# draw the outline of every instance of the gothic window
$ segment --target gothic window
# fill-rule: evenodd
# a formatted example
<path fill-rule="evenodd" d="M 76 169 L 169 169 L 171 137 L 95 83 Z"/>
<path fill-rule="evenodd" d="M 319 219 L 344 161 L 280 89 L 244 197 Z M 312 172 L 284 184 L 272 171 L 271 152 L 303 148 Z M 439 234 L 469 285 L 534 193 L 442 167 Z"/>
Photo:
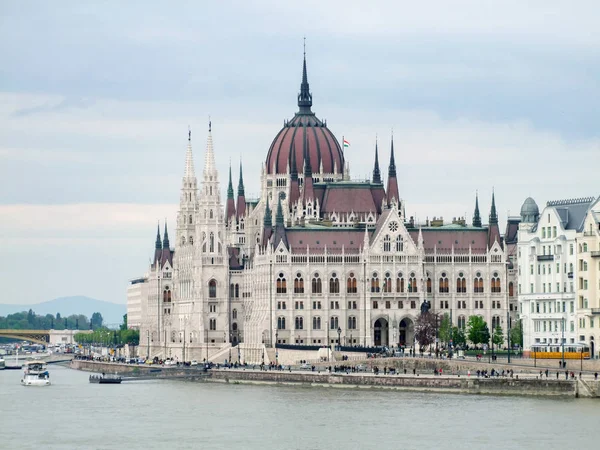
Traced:
<path fill-rule="evenodd" d="M 313 329 L 316 330 L 320 330 L 321 328 L 321 318 L 319 317 L 313 317 Z"/>
<path fill-rule="evenodd" d="M 491 280 L 491 292 L 494 293 L 500 293 L 501 291 L 500 279 L 497 272 L 495 272 Z"/>
<path fill-rule="evenodd" d="M 385 235 L 385 236 L 383 240 L 383 251 L 386 252 L 390 252 L 391 250 L 391 239 L 389 235 Z"/>
<path fill-rule="evenodd" d="M 333 294 L 339 294 L 340 290 L 340 285 L 339 280 L 336 273 L 333 273 L 329 281 L 329 292 Z"/>
<path fill-rule="evenodd" d="M 189 244 L 192 245 L 193 245 L 193 236 L 190 236 L 189 239 Z"/>
<path fill-rule="evenodd" d="M 232 319 L 235 319 L 233 320 L 237 319 L 237 309 L 233 309 L 232 312 Z"/>
<path fill-rule="evenodd" d="M 276 290 L 277 294 L 283 294 L 287 293 L 287 284 L 286 279 L 283 273 L 281 272 L 278 277 L 276 283 Z"/>
<path fill-rule="evenodd" d="M 403 250 L 403 237 L 400 235 L 399 234 L 396 238 L 396 251 L 398 252 L 402 252 Z"/>
<path fill-rule="evenodd" d="M 210 195 L 213 195 L 213 190 L 211 185 L 209 188 L 209 191 Z"/>
<path fill-rule="evenodd" d="M 408 292 L 411 293 L 417 293 L 418 291 L 417 281 L 416 280 L 415 275 L 416 274 L 412 273 L 410 275 L 408 287 Z"/>
<path fill-rule="evenodd" d="M 193 220 L 192 222 L 192 215 L 189 215 L 189 224 L 192 224 Z"/>
<path fill-rule="evenodd" d="M 286 326 L 285 321 L 285 317 L 279 317 L 278 320 L 277 328 L 280 330 L 285 330 Z"/>
<path fill-rule="evenodd" d="M 348 317 L 348 329 L 352 330 L 355 329 L 356 329 L 356 317 L 352 316 Z"/>
<path fill-rule="evenodd" d="M 401 293 L 403 293 L 405 289 L 405 283 L 402 272 L 397 274 L 396 285 L 396 292 Z"/>
<path fill-rule="evenodd" d="M 298 316 L 298 317 L 295 318 L 295 329 L 300 330 L 304 329 L 303 328 L 303 317 Z"/>
<path fill-rule="evenodd" d="M 181 245 L 185 245 L 186 240 L 184 236 L 182 236 L 181 243 Z"/>
<path fill-rule="evenodd" d="M 234 284 L 232 283 L 231 282 L 230 287 L 229 294 L 230 298 L 233 298 L 234 296 Z"/>
<path fill-rule="evenodd" d="M 497 329 L 496 328 L 500 326 L 500 317 L 498 316 L 493 316 L 492 319 L 492 328 L 490 331 L 492 332 Z"/>
<path fill-rule="evenodd" d="M 202 250 L 204 252 L 206 252 L 206 234 L 204 231 L 202 234 L 202 243 L 203 241 Z"/>
<path fill-rule="evenodd" d="M 448 280 L 447 276 L 445 272 L 442 272 L 441 276 L 439 280 L 439 293 L 448 293 L 449 291 L 448 284 Z"/>
<path fill-rule="evenodd" d="M 304 283 L 303 278 L 301 273 L 297 273 L 294 282 L 294 293 L 297 294 L 304 294 Z"/>
<path fill-rule="evenodd" d="M 462 330 L 465 330 L 466 326 L 466 320 L 465 316 L 462 316 L 462 315 L 458 317 L 458 319 L 457 324 L 458 322 L 458 328 Z"/>
<path fill-rule="evenodd" d="M 336 316 L 330 318 L 330 329 L 333 330 L 337 330 L 337 329 L 339 325 L 339 321 L 338 317 L 334 317 Z"/>
<path fill-rule="evenodd" d="M 216 319 L 212 318 L 213 319 L 209 319 L 209 327 L 210 331 L 216 331 Z"/>
<path fill-rule="evenodd" d="M 513 297 L 514 295 L 514 286 L 513 282 L 509 282 L 509 297 Z"/>
<path fill-rule="evenodd" d="M 432 280 L 429 274 L 426 282 L 427 286 L 427 293 L 432 293 Z"/>
<path fill-rule="evenodd" d="M 357 281 L 355 277 L 353 272 L 351 272 L 348 277 L 347 280 L 347 293 L 351 294 L 352 293 L 356 294 L 357 292 Z"/>
<path fill-rule="evenodd" d="M 235 293 L 234 297 L 237 298 L 239 298 L 239 284 L 236 283 L 235 286 Z"/>
<path fill-rule="evenodd" d="M 387 272 L 386 274 L 385 272 L 385 277 L 383 281 L 383 292 L 387 293 L 391 293 L 392 291 L 392 283 L 391 276 L 389 272 Z"/>
<path fill-rule="evenodd" d="M 456 292 L 459 293 L 466 293 L 466 280 L 464 277 L 464 273 L 460 272 L 456 282 Z"/>
<path fill-rule="evenodd" d="M 484 293 L 483 280 L 480 272 L 476 272 L 476 276 L 474 279 L 474 293 Z"/>
<path fill-rule="evenodd" d="M 166 303 L 170 303 L 172 300 L 171 291 L 169 287 L 170 286 L 166 286 L 163 291 L 163 302 Z"/>
<path fill-rule="evenodd" d="M 209 214 L 209 218 L 212 219 L 213 219 L 213 210 L 211 209 Z"/>
<path fill-rule="evenodd" d="M 380 292 L 380 284 L 379 280 L 378 275 L 375 271 L 372 275 L 371 284 L 371 291 L 372 293 L 376 293 Z"/>
<path fill-rule="evenodd" d="M 213 253 L 214 251 L 214 233 L 212 232 L 210 233 L 209 246 L 209 252 Z"/>
<path fill-rule="evenodd" d="M 215 279 L 211 279 L 209 282 L 209 298 L 216 298 L 217 296 L 217 284 Z"/>
<path fill-rule="evenodd" d="M 315 273 L 312 279 L 312 293 L 315 294 L 321 294 L 322 292 L 322 282 L 320 278 L 318 273 Z"/>

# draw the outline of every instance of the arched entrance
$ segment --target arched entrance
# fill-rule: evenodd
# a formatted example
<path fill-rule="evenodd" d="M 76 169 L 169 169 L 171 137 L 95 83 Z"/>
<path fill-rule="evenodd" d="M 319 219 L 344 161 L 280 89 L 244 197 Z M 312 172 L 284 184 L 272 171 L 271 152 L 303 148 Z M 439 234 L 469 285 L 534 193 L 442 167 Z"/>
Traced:
<path fill-rule="evenodd" d="M 374 346 L 389 346 L 389 326 L 388 321 L 384 318 L 380 318 L 375 321 L 374 326 Z"/>
<path fill-rule="evenodd" d="M 408 318 L 405 318 L 400 321 L 399 326 L 399 342 L 398 342 L 400 346 L 412 346 L 414 341 L 414 324 L 412 320 Z"/>

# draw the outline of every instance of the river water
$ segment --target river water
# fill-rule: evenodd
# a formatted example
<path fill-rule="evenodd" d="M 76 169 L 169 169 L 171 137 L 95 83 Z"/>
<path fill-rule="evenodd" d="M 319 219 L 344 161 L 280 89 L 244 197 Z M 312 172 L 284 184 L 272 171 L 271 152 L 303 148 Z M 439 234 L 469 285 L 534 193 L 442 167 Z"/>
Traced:
<path fill-rule="evenodd" d="M 421 449 L 540 449 L 599 449 L 600 400 L 558 400 L 538 398 L 500 397 L 353 389 L 234 385 L 180 381 L 143 381 L 109 385 L 88 384 L 88 373 L 50 365 L 52 387 L 24 387 L 20 385 L 21 371 L 0 371 L 0 449 L 229 449 Z"/>

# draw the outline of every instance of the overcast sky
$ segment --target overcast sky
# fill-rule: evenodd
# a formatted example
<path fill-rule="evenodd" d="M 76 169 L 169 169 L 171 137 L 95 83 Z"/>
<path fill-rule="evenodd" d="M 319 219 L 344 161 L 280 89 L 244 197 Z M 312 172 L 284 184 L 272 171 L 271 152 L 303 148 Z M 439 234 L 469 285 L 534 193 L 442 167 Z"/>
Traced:
<path fill-rule="evenodd" d="M 407 204 L 407 214 L 418 218 L 472 216 L 475 193 L 478 189 L 483 217 L 487 219 L 493 187 L 503 229 L 507 214 L 517 214 L 524 199 L 531 195 L 541 207 L 547 200 L 600 195 L 600 26 L 600 4 L 596 1 L 357 1 L 307 1 L 295 2 L 264 1 L 162 2 L 0 2 L 0 226 L 2 303 L 40 302 L 61 296 L 82 294 L 124 304 L 127 280 L 145 273 L 153 248 L 157 220 L 175 222 L 189 124 L 191 128 L 197 172 L 202 168 L 208 118 L 212 117 L 214 145 L 224 195 L 228 163 L 243 160 L 247 195 L 259 193 L 259 172 L 273 138 L 295 111 L 302 69 L 302 38 L 306 35 L 309 82 L 313 96 L 313 110 L 341 140 L 342 134 L 352 144 L 346 153 L 352 177 L 366 177 L 372 168 L 375 139 L 378 135 L 384 174 L 387 170 L 390 134 L 394 132 L 400 194 Z"/>

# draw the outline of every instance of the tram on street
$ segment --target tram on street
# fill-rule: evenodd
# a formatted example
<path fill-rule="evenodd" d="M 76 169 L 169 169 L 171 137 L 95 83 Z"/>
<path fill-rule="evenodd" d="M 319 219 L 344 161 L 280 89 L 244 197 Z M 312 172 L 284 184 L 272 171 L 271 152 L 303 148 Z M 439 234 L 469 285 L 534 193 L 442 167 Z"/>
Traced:
<path fill-rule="evenodd" d="M 563 359 L 563 346 L 559 344 L 536 344 L 531 346 L 531 350 L 529 352 L 529 358 L 534 359 Z M 564 359 L 590 359 L 590 349 L 588 345 L 579 343 L 581 344 L 564 344 Z M 526 352 L 524 352 L 526 357 Z"/>

